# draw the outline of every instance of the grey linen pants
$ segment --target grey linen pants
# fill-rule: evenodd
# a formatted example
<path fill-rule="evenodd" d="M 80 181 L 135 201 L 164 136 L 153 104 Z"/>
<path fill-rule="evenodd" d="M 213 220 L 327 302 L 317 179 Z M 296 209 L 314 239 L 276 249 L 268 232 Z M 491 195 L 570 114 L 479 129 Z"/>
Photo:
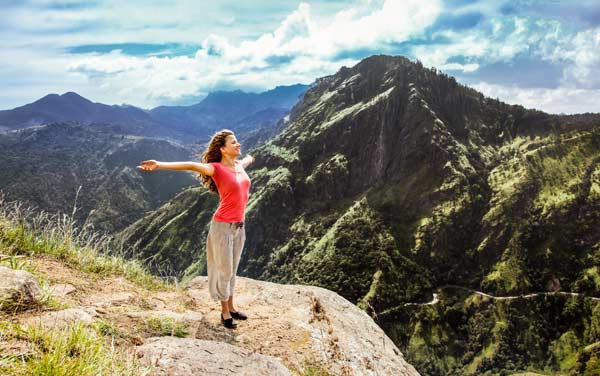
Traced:
<path fill-rule="evenodd" d="M 245 227 L 235 223 L 218 222 L 213 219 L 211 223 L 206 243 L 207 261 L 207 270 L 209 286 L 209 291 L 211 298 L 215 300 L 226 301 L 233 295 L 236 275 L 242 250 L 245 240 Z"/>

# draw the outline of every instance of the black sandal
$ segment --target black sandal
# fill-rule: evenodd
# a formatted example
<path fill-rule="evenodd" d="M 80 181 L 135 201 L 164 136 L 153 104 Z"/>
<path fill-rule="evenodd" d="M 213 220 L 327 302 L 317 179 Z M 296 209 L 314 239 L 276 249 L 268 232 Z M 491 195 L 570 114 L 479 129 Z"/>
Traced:
<path fill-rule="evenodd" d="M 221 314 L 221 322 L 223 325 L 224 326 L 229 329 L 233 329 L 237 328 L 237 325 L 233 319 L 234 318 L 224 319 L 223 314 Z"/>
<path fill-rule="evenodd" d="M 249 317 L 243 313 L 238 311 L 234 312 L 230 311 L 230 316 L 231 314 L 232 318 L 239 320 L 245 320 Z"/>

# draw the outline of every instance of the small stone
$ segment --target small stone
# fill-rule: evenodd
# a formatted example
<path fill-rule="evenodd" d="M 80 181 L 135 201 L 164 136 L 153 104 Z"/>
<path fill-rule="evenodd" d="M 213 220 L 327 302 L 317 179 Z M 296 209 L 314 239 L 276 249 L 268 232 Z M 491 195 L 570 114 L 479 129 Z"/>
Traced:
<path fill-rule="evenodd" d="M 76 289 L 73 285 L 67 284 L 55 284 L 50 287 L 49 291 L 52 295 L 60 297 L 64 297 L 73 292 L 77 290 Z"/>
<path fill-rule="evenodd" d="M 11 310 L 21 310 L 39 305 L 42 297 L 42 292 L 36 278 L 29 272 L 22 270 L 14 270 L 0 265 L 0 310 L 8 311 Z"/>
<path fill-rule="evenodd" d="M 243 334 L 239 335 L 234 339 L 238 342 L 243 343 L 247 343 L 251 342 L 251 341 L 250 337 L 246 334 Z"/>
<path fill-rule="evenodd" d="M 144 344 L 144 340 L 141 336 L 137 335 L 133 335 L 129 337 L 131 343 L 132 343 L 137 346 L 142 345 Z M 139 354 L 138 352 L 138 357 L 140 357 Z"/>

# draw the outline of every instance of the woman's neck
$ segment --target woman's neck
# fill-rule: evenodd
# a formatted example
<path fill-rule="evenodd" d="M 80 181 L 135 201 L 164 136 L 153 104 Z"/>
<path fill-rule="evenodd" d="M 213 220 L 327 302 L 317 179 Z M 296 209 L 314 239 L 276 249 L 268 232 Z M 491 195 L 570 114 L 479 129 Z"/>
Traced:
<path fill-rule="evenodd" d="M 223 155 L 221 161 L 222 164 L 232 167 L 235 166 L 235 157 L 232 157 Z"/>

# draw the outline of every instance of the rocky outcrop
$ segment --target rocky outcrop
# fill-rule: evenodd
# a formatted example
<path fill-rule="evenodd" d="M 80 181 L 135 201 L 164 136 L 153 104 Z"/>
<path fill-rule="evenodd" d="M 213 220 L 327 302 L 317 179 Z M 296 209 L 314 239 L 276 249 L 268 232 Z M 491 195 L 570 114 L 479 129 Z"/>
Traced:
<path fill-rule="evenodd" d="M 141 286 L 122 276 L 105 276 L 79 270 L 60 261 L 46 257 L 39 259 L 27 257 L 27 264 L 36 270 L 36 277 L 49 287 L 50 298 L 43 300 L 38 309 L 21 312 L 11 311 L 7 322 L 2 322 L 7 316 L 0 314 L 0 330 L 5 326 L 15 328 L 13 333 L 29 333 L 25 335 L 8 334 L 0 338 L 0 355 L 37 357 L 50 348 L 40 348 L 35 339 L 42 335 L 49 341 L 58 341 L 71 335 L 89 335 L 110 346 L 114 356 L 137 357 L 131 369 L 132 374 L 177 375 L 261 375 L 326 374 L 350 376 L 401 375 L 419 375 L 404 359 L 402 353 L 367 314 L 336 293 L 322 288 L 299 285 L 285 285 L 239 277 L 236 287 L 236 307 L 248 315 L 248 320 L 239 321 L 236 330 L 225 329 L 220 321 L 220 306 L 208 297 L 207 277 L 196 277 L 183 288 L 163 285 Z M 3 268 L 2 273 L 19 274 L 26 273 Z M 67 356 L 78 357 L 77 352 Z"/>
<path fill-rule="evenodd" d="M 153 367 L 153 375 L 183 376 L 194 375 L 208 375 L 287 376 L 292 374 L 281 362 L 271 357 L 251 352 L 245 349 L 222 342 L 211 341 L 188 338 L 161 337 L 149 338 L 146 343 L 136 350 L 142 364 Z"/>
<path fill-rule="evenodd" d="M 238 321 L 238 342 L 249 342 L 249 338 L 261 338 L 261 342 L 249 343 L 257 351 L 264 351 L 293 363 L 296 356 L 300 361 L 309 359 L 319 364 L 333 375 L 418 375 L 417 371 L 405 361 L 402 354 L 398 348 L 366 313 L 336 293 L 319 287 L 298 285 L 284 285 L 244 278 L 238 278 L 236 285 L 236 302 L 250 318 L 246 321 Z M 187 289 L 190 295 L 199 302 L 208 302 L 208 277 L 197 277 L 189 282 Z M 292 355 L 289 348 L 301 349 Z"/>
<path fill-rule="evenodd" d="M 29 272 L 22 270 L 14 270 L 0 265 L 0 310 L 5 311 L 20 310 L 37 306 L 42 296 L 42 292 L 36 278 Z"/>

